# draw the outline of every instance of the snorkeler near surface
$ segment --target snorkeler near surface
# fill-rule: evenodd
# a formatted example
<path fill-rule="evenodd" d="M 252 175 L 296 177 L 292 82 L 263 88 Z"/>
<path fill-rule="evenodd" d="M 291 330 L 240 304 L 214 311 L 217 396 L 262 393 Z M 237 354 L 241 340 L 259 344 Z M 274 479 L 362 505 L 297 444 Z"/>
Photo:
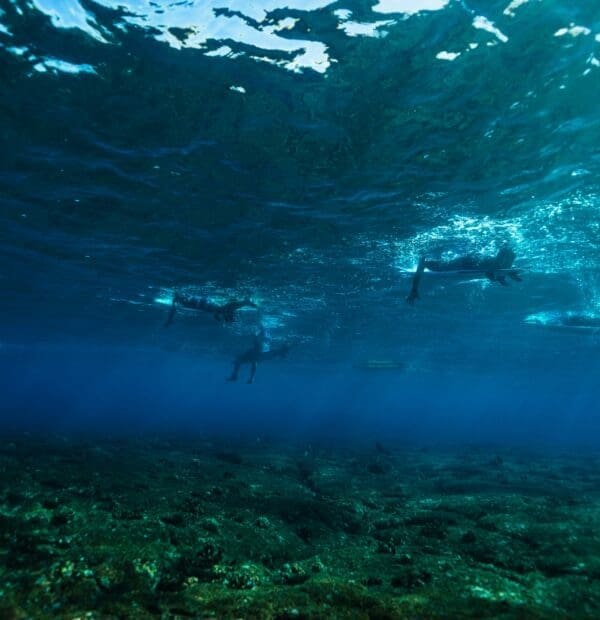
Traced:
<path fill-rule="evenodd" d="M 405 301 L 412 305 L 419 296 L 419 286 L 424 270 L 427 269 L 432 272 L 445 273 L 463 273 L 483 276 L 493 282 L 497 282 L 504 286 L 508 286 L 506 278 L 509 277 L 516 281 L 521 281 L 518 269 L 511 269 L 516 256 L 513 250 L 505 246 L 499 250 L 496 256 L 487 256 L 467 255 L 446 261 L 428 259 L 422 256 L 419 260 L 416 272 L 413 277 L 411 290 Z"/>
<path fill-rule="evenodd" d="M 600 316 L 582 312 L 557 312 L 543 313 L 531 315 L 525 319 L 525 323 L 545 327 L 551 329 L 564 331 L 596 334 L 600 333 Z"/>
<path fill-rule="evenodd" d="M 251 368 L 249 377 L 247 383 L 252 385 L 256 373 L 258 362 L 266 361 L 277 358 L 285 358 L 288 354 L 291 347 L 287 343 L 275 348 L 271 348 L 270 343 L 270 338 L 262 325 L 260 331 L 255 335 L 253 346 L 249 349 L 235 358 L 232 373 L 226 380 L 232 382 L 237 381 L 240 369 L 243 364 L 249 364 Z"/>
<path fill-rule="evenodd" d="M 185 308 L 211 313 L 218 322 L 231 323 L 235 321 L 235 312 L 239 309 L 245 307 L 257 308 L 258 306 L 248 299 L 240 300 L 232 300 L 225 304 L 218 304 L 211 301 L 206 297 L 200 297 L 183 295 L 179 293 L 175 293 L 165 326 L 168 327 L 173 321 L 176 311 L 177 306 L 181 306 Z"/>

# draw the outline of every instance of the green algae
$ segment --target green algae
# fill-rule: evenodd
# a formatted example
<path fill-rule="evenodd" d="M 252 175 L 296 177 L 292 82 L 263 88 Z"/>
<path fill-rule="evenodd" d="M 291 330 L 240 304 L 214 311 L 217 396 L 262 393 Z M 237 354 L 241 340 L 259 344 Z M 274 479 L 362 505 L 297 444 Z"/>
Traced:
<path fill-rule="evenodd" d="M 573 618 L 600 617 L 600 542 L 596 533 L 600 508 L 599 459 L 596 455 L 546 455 L 482 449 L 426 450 L 405 447 L 381 449 L 321 448 L 263 443 L 223 447 L 218 442 L 149 440 L 83 442 L 19 437 L 0 445 L 0 618 L 274 618 Z"/>

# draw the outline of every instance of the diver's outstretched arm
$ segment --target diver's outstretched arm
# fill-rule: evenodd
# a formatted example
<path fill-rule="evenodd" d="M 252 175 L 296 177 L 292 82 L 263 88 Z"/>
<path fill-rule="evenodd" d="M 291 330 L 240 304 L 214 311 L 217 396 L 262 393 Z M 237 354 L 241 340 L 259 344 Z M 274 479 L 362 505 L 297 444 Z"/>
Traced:
<path fill-rule="evenodd" d="M 255 376 L 257 368 L 257 363 L 258 362 L 254 361 L 251 364 L 251 368 L 250 375 L 247 382 L 248 384 L 252 384 L 254 381 Z"/>
<path fill-rule="evenodd" d="M 414 304 L 414 301 L 419 298 L 418 288 L 420 283 L 421 278 L 425 268 L 425 257 L 420 257 L 416 272 L 413 278 L 411 291 L 410 292 L 406 299 L 407 303 Z"/>
<path fill-rule="evenodd" d="M 164 327 L 168 327 L 172 324 L 176 311 L 176 302 L 175 298 L 174 298 L 171 305 L 167 319 L 165 323 Z"/>

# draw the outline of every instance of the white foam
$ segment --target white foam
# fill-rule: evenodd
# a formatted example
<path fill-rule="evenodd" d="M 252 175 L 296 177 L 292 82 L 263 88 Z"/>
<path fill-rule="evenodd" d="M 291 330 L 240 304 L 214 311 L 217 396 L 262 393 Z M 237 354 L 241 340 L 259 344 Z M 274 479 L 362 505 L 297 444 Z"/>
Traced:
<path fill-rule="evenodd" d="M 342 29 L 349 37 L 364 36 L 378 38 L 384 37 L 387 33 L 378 29 L 388 25 L 393 24 L 394 20 L 386 20 L 384 21 L 378 21 L 369 23 L 350 21 L 341 22 L 338 26 L 338 29 Z"/>
<path fill-rule="evenodd" d="M 584 36 L 591 34 L 591 30 L 585 27 L 581 26 L 576 26 L 575 24 L 571 23 L 568 28 L 562 28 L 556 31 L 554 34 L 555 37 L 561 37 L 567 35 L 569 35 L 573 37 Z"/>
<path fill-rule="evenodd" d="M 497 37 L 497 39 L 504 43 L 508 42 L 508 37 L 503 33 L 491 22 L 487 18 L 483 16 L 476 16 L 473 21 L 473 28 L 484 30 L 492 34 Z"/>
<path fill-rule="evenodd" d="M 515 15 L 514 11 L 521 6 L 527 3 L 529 1 L 527 0 L 512 0 L 508 6 L 504 9 L 503 14 L 512 17 L 516 16 Z"/>
<path fill-rule="evenodd" d="M 452 61 L 459 57 L 462 54 L 459 52 L 453 52 L 441 51 L 436 54 L 436 58 L 442 60 Z"/>

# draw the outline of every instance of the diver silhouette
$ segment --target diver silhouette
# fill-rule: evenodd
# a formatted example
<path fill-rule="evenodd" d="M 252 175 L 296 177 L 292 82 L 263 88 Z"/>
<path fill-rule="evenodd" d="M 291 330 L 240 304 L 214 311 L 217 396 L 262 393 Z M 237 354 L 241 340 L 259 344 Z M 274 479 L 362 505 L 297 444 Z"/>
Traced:
<path fill-rule="evenodd" d="M 218 322 L 225 323 L 231 323 L 235 321 L 235 313 L 239 308 L 248 307 L 257 308 L 258 306 L 249 299 L 239 300 L 232 300 L 224 304 L 218 304 L 211 301 L 206 297 L 187 296 L 179 293 L 175 293 L 172 303 L 165 325 L 165 327 L 171 326 L 176 312 L 177 306 L 200 311 L 211 313 Z"/>
<path fill-rule="evenodd" d="M 461 272 L 481 275 L 493 282 L 497 282 L 504 286 L 508 286 L 507 276 L 516 281 L 521 281 L 518 269 L 511 269 L 516 256 L 513 250 L 504 245 L 495 256 L 487 256 L 467 255 L 446 261 L 428 259 L 422 256 L 420 259 L 412 281 L 412 288 L 405 301 L 412 305 L 419 296 L 419 286 L 424 270 L 441 273 Z"/>
<path fill-rule="evenodd" d="M 237 381 L 240 369 L 243 364 L 250 364 L 250 374 L 247 383 L 253 384 L 257 368 L 259 362 L 265 361 L 277 358 L 285 358 L 288 354 L 291 347 L 286 343 L 272 349 L 270 343 L 270 338 L 262 325 L 259 331 L 254 337 L 254 342 L 252 347 L 235 358 L 231 375 L 226 380 L 230 382 Z"/>
<path fill-rule="evenodd" d="M 551 329 L 555 329 L 567 331 L 597 334 L 600 333 L 600 316 L 590 313 L 569 311 L 567 312 L 552 313 L 547 317 L 541 318 L 534 315 L 526 319 L 526 323 L 542 326 Z"/>

